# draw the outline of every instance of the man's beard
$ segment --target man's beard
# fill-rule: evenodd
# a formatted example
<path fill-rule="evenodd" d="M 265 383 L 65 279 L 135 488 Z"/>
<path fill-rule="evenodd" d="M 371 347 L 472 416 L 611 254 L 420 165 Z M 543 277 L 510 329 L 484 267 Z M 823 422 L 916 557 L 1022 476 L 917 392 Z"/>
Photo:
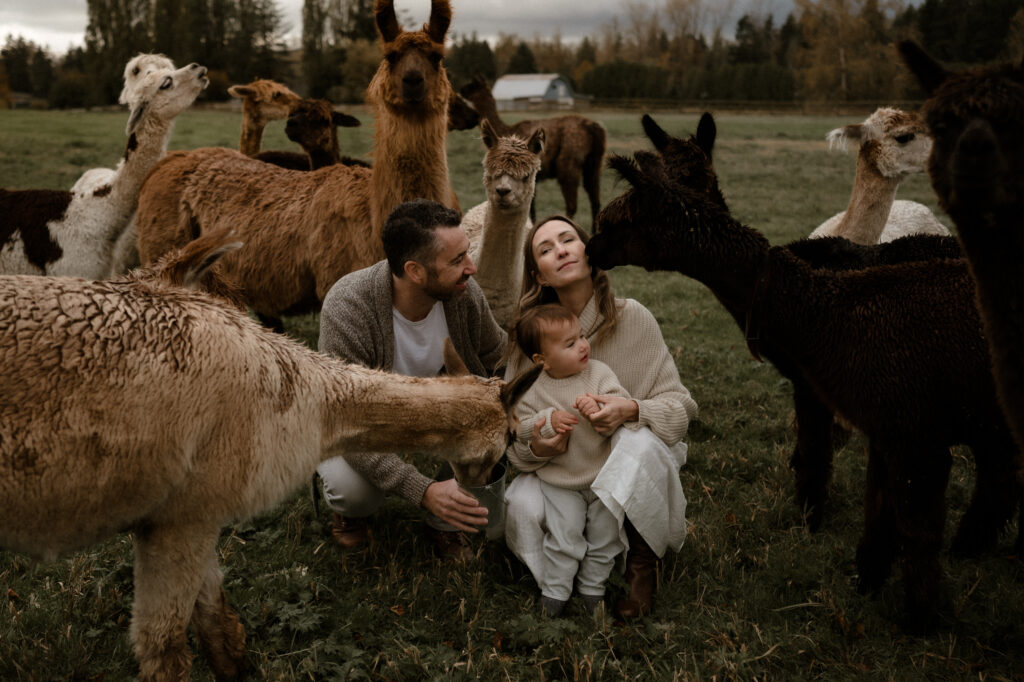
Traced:
<path fill-rule="evenodd" d="M 423 289 L 425 293 L 436 300 L 444 302 L 460 296 L 465 291 L 454 288 L 459 284 L 466 282 L 470 276 L 467 275 L 462 277 L 453 285 L 449 287 L 445 287 L 439 283 L 436 271 L 429 267 L 427 270 L 428 277 Z"/>

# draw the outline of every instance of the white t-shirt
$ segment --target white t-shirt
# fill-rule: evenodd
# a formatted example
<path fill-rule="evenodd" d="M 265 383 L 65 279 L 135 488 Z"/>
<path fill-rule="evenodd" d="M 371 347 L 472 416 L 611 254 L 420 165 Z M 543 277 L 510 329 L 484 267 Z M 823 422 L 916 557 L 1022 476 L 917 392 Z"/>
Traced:
<path fill-rule="evenodd" d="M 414 322 L 407 319 L 396 309 L 392 307 L 395 344 L 393 372 L 404 375 L 419 377 L 430 377 L 438 375 L 444 367 L 443 348 L 444 339 L 449 336 L 447 324 L 442 302 L 437 301 L 423 320 Z"/>

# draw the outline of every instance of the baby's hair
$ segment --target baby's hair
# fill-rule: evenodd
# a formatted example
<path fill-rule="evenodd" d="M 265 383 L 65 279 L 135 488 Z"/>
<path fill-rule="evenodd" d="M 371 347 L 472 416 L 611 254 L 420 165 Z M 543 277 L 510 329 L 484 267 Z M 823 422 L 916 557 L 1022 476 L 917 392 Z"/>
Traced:
<path fill-rule="evenodd" d="M 575 322 L 576 317 L 569 309 L 560 304 L 550 303 L 528 308 L 517 321 L 514 328 L 515 342 L 528 358 L 541 351 L 541 341 L 545 329 L 558 324 Z"/>

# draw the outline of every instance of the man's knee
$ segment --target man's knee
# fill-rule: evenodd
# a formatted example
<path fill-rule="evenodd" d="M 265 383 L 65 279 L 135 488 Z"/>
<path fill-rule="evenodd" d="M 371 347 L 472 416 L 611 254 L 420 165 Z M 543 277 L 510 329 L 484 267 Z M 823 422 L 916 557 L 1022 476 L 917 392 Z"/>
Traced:
<path fill-rule="evenodd" d="M 346 517 L 358 518 L 372 515 L 380 508 L 384 497 L 383 493 L 350 467 L 343 457 L 336 457 L 322 462 L 318 470 L 322 480 L 325 500 L 332 511 Z"/>

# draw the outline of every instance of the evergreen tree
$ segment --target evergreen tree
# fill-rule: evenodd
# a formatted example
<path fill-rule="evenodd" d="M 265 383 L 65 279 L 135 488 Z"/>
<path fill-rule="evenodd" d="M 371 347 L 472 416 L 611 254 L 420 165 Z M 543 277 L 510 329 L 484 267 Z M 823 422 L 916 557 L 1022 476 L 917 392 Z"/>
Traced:
<path fill-rule="evenodd" d="M 528 74 L 537 73 L 536 61 L 533 53 L 529 47 L 525 42 L 520 42 L 516 50 L 512 55 L 506 73 L 515 74 Z"/>
<path fill-rule="evenodd" d="M 8 35 L 3 48 L 0 52 L 7 72 L 8 86 L 12 92 L 30 93 L 32 89 L 31 74 L 30 66 L 32 55 L 37 46 L 21 36 Z"/>
<path fill-rule="evenodd" d="M 497 68 L 494 54 L 487 41 L 478 39 L 475 33 L 468 37 L 464 35 L 453 41 L 452 47 L 448 49 L 445 59 L 445 67 L 452 82 L 457 87 L 468 82 L 476 76 L 480 75 L 490 82 L 494 81 L 497 75 Z"/>

